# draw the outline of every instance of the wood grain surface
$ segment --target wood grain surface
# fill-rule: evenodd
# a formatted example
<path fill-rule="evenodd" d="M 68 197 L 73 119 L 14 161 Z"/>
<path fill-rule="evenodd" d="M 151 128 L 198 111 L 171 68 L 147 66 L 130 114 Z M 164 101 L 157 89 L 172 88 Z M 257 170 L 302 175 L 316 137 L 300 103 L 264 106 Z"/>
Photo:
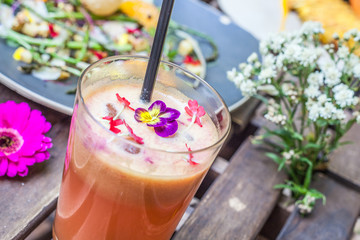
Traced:
<path fill-rule="evenodd" d="M 329 170 L 340 177 L 345 179 L 351 183 L 356 185 L 360 190 L 360 151 L 359 147 L 360 141 L 360 125 L 355 123 L 353 126 L 345 135 L 340 141 L 349 141 L 353 143 L 342 146 L 338 149 L 334 151 L 334 153 L 330 157 Z"/>
<path fill-rule="evenodd" d="M 325 207 L 320 201 L 318 201 L 312 214 L 306 217 L 302 217 L 297 210 L 293 211 L 279 235 L 277 240 L 302 240 L 306 239 L 317 240 L 329 239 L 334 240 L 342 240 L 349 239 L 352 235 L 352 230 L 356 220 L 360 212 L 360 193 L 353 190 L 322 174 L 316 176 L 312 186 L 324 194 L 327 199 Z"/>
<path fill-rule="evenodd" d="M 210 188 L 186 223 L 174 237 L 173 240 L 188 239 L 206 240 L 211 239 L 254 239 L 261 229 L 271 212 L 277 201 L 279 195 L 279 191 L 273 189 L 274 185 L 283 181 L 286 176 L 281 172 L 277 172 L 276 165 L 269 159 L 265 156 L 263 151 L 252 145 L 248 139 L 234 155 L 224 173 L 219 176 Z"/>
<path fill-rule="evenodd" d="M 17 102 L 27 102 L 32 109 L 37 109 L 43 112 L 43 114 L 52 125 L 52 128 L 46 135 L 52 138 L 54 147 L 49 150 L 51 155 L 50 159 L 29 167 L 29 174 L 25 177 L 7 178 L 9 177 L 0 177 L 0 240 L 19 239 L 23 239 L 44 219 L 55 209 L 61 178 L 66 149 L 70 121 L 70 117 L 44 107 L 24 98 L 0 84 L 0 102 L 4 102 L 8 100 L 13 100 Z"/>

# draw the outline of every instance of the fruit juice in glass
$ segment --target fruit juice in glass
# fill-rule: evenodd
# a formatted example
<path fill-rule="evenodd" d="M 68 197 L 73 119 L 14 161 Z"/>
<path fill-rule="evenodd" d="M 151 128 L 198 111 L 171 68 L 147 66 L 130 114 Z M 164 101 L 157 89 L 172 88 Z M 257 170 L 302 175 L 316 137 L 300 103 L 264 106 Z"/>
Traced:
<path fill-rule="evenodd" d="M 205 82 L 196 76 L 171 63 L 161 62 L 151 101 L 147 104 L 139 99 L 148 59 L 144 57 L 118 56 L 101 60 L 86 69 L 80 79 L 74 107 L 60 192 L 53 229 L 53 239 L 64 240 L 79 239 L 83 240 L 94 239 L 98 240 L 107 239 L 170 239 L 177 225 L 221 147 L 230 130 L 230 117 L 226 106 L 220 96 Z M 148 109 L 156 101 L 162 101 L 168 108 L 177 109 L 180 115 L 176 120 L 177 132 L 167 137 L 162 137 L 155 133 L 155 128 L 135 119 L 135 109 L 140 108 Z M 192 116 L 185 110 L 190 101 L 196 100 L 206 113 L 195 122 L 196 114 Z"/>

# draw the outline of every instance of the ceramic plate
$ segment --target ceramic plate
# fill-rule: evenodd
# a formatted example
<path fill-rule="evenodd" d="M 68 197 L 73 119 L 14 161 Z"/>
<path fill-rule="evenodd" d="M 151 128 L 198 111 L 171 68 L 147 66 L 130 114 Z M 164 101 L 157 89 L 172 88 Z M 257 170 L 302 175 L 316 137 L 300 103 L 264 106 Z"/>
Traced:
<path fill-rule="evenodd" d="M 219 53 L 219 58 L 214 62 L 208 64 L 207 73 L 205 80 L 216 89 L 223 98 L 231 111 L 237 108 L 246 100 L 241 94 L 239 90 L 226 77 L 226 72 L 245 60 L 251 53 L 258 50 L 258 41 L 249 33 L 230 21 L 230 19 L 212 7 L 202 2 L 194 0 L 182 0 L 180 1 L 175 1 L 172 17 L 173 20 L 201 32 L 203 32 L 212 37 L 218 47 Z M 45 106 L 66 114 L 71 115 L 74 99 L 74 95 L 65 94 L 67 91 L 73 89 L 76 85 L 77 80 L 75 77 L 63 82 L 43 81 L 35 78 L 30 75 L 26 75 L 17 70 L 19 63 L 12 59 L 12 55 L 15 49 L 6 45 L 4 40 L 0 40 L 0 82 L 22 95 Z M 207 44 L 203 47 L 200 42 L 205 54 L 210 50 Z M 155 1 L 156 4 L 160 5 L 161 1 Z"/>

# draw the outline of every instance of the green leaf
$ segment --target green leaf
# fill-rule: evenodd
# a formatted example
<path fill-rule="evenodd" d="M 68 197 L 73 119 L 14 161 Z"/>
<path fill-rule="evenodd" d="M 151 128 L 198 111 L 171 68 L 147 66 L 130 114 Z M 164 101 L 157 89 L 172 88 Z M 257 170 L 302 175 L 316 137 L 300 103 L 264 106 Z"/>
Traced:
<path fill-rule="evenodd" d="M 265 155 L 273 160 L 278 164 L 282 163 L 281 162 L 281 157 L 280 157 L 276 154 L 268 152 L 266 153 L 265 154 Z"/>
<path fill-rule="evenodd" d="M 297 140 L 303 141 L 303 137 L 300 133 L 294 132 L 291 133 L 292 138 L 299 139 Z"/>
<path fill-rule="evenodd" d="M 321 148 L 321 145 L 313 143 L 307 143 L 304 147 L 304 149 L 315 149 L 316 150 Z"/>
<path fill-rule="evenodd" d="M 263 103 L 267 105 L 268 103 L 268 99 L 265 97 L 261 95 L 257 94 L 253 96 L 253 97 L 258 99 L 263 102 Z"/>
<path fill-rule="evenodd" d="M 278 167 L 278 171 L 281 171 L 285 165 L 286 161 L 286 159 L 284 158 L 282 158 L 280 163 Z"/>
<path fill-rule="evenodd" d="M 328 124 L 326 120 L 321 119 L 317 119 L 319 120 L 316 120 L 316 125 L 320 127 L 324 127 Z"/>
<path fill-rule="evenodd" d="M 327 204 L 326 203 L 326 196 L 317 190 L 315 189 L 309 189 L 308 192 L 310 195 L 311 196 L 315 198 L 316 199 L 322 199 L 323 205 Z"/>
<path fill-rule="evenodd" d="M 344 141 L 342 142 L 341 142 L 337 145 L 341 146 L 348 145 L 348 144 L 352 144 L 355 142 L 349 141 Z"/>

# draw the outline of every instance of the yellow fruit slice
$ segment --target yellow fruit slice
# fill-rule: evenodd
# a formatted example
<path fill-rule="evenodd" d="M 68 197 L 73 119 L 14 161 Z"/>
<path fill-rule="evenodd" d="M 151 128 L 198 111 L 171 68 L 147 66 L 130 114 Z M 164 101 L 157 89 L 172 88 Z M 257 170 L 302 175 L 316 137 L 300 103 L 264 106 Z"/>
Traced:
<path fill-rule="evenodd" d="M 139 0 L 125 0 L 120 4 L 119 8 L 123 13 L 139 22 L 142 25 L 148 30 L 156 27 L 159 15 L 159 11 L 157 7 L 155 5 Z"/>

